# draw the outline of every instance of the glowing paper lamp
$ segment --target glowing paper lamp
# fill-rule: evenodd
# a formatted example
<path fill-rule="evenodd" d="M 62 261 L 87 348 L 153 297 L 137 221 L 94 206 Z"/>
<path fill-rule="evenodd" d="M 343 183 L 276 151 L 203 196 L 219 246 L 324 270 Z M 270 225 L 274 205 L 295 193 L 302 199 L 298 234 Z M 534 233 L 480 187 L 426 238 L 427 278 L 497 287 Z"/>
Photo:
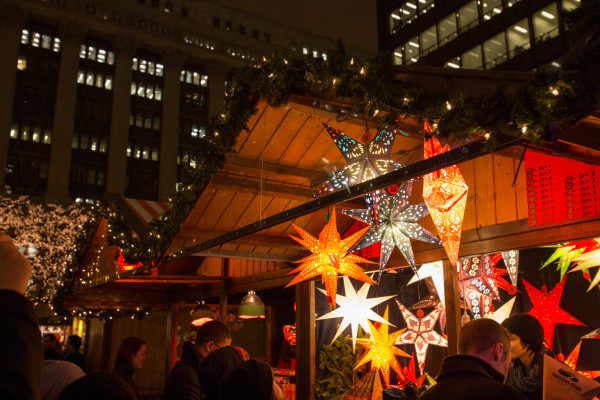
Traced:
<path fill-rule="evenodd" d="M 440 240 L 416 222 L 429 213 L 425 204 L 411 205 L 410 201 L 412 190 L 412 180 L 402 184 L 396 195 L 391 195 L 382 190 L 379 214 L 379 225 L 375 226 L 372 216 L 373 208 L 348 210 L 340 210 L 345 214 L 368 224 L 373 225 L 364 237 L 351 251 L 357 251 L 381 241 L 380 273 L 384 269 L 394 248 L 398 247 L 410 266 L 416 271 L 416 266 L 410 240 L 411 238 L 435 244 L 441 244 Z"/>
<path fill-rule="evenodd" d="M 376 369 L 380 370 L 387 385 L 389 385 L 390 371 L 390 366 L 397 373 L 399 378 L 403 377 L 400 365 L 396 356 L 410 357 L 409 355 L 395 346 L 398 338 L 404 331 L 404 329 L 388 335 L 388 325 L 383 323 L 378 331 L 369 321 L 372 338 L 367 339 L 359 338 L 355 340 L 369 350 L 358 363 L 355 368 L 356 369 L 370 361 L 371 361 L 371 370 Z M 388 310 L 387 306 L 383 318 L 388 321 Z"/>
<path fill-rule="evenodd" d="M 423 176 L 423 196 L 451 264 L 456 265 L 458 257 L 462 226 L 467 198 L 468 188 L 457 165 L 453 165 Z M 424 150 L 424 160 L 440 154 L 449 151 L 447 144 L 443 149 L 436 137 L 425 141 Z"/>
<path fill-rule="evenodd" d="M 332 344 L 342 332 L 349 324 L 351 328 L 354 352 L 355 346 L 357 336 L 358 326 L 361 326 L 368 333 L 370 328 L 368 320 L 376 321 L 385 324 L 389 324 L 389 322 L 370 309 L 371 308 L 396 296 L 394 295 L 368 299 L 366 298 L 371 285 L 366 283 L 356 292 L 348 277 L 343 276 L 345 296 L 337 294 L 336 301 L 339 307 L 328 313 L 316 319 L 319 320 L 337 318 L 343 318 L 342 322 L 333 338 Z M 326 291 L 319 289 L 322 293 L 326 294 Z"/>
<path fill-rule="evenodd" d="M 494 320 L 500 324 L 507 318 L 510 316 L 516 297 L 516 296 L 509 300 L 499 308 L 492 313 L 486 316 L 486 317 Z"/>
<path fill-rule="evenodd" d="M 537 318 L 543 327 L 546 343 L 549 349 L 553 350 L 553 343 L 555 327 L 556 323 L 575 325 L 586 325 L 559 307 L 560 301 L 566 280 L 564 277 L 551 291 L 547 296 L 523 279 L 522 279 L 528 294 L 533 304 L 533 308 L 527 313 Z"/>
<path fill-rule="evenodd" d="M 365 274 L 363 269 L 355 263 L 373 263 L 368 260 L 353 254 L 348 254 L 349 249 L 361 238 L 370 227 L 366 227 L 342 240 L 336 226 L 335 207 L 329 221 L 317 239 L 297 226 L 291 224 L 301 236 L 301 239 L 290 235 L 296 241 L 310 250 L 313 254 L 298 261 L 301 265 L 289 273 L 299 273 L 286 287 L 290 286 L 302 281 L 321 275 L 327 291 L 327 300 L 331 309 L 335 308 L 337 287 L 337 280 L 338 274 L 344 274 L 361 281 L 371 284 L 376 283 Z"/>
<path fill-rule="evenodd" d="M 579 355 L 582 342 L 581 343 L 581 339 L 576 346 L 565 360 L 564 363 L 570 367 L 574 370 L 576 369 L 578 358 L 579 360 Z M 600 371 L 576 371 L 590 379 L 594 379 L 600 376 Z"/>
<path fill-rule="evenodd" d="M 443 347 L 448 347 L 447 339 L 434 330 L 434 326 L 439 316 L 439 310 L 435 309 L 424 317 L 420 318 L 411 313 L 403 304 L 396 300 L 398 306 L 407 325 L 406 329 L 398 339 L 395 344 L 414 344 L 421 374 L 423 374 L 427 350 L 429 345 L 433 345 Z"/>

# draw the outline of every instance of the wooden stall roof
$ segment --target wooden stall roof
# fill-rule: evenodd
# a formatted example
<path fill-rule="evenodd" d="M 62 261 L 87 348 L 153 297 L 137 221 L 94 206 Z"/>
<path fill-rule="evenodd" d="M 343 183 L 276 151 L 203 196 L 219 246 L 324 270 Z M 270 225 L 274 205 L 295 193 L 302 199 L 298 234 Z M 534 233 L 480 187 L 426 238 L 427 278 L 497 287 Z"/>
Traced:
<path fill-rule="evenodd" d="M 286 106 L 274 108 L 261 101 L 257 105 L 257 112 L 248 123 L 249 130 L 240 134 L 233 154 L 229 155 L 225 166 L 208 184 L 166 253 L 171 254 L 306 203 L 315 198 L 315 186 L 346 165 L 343 157 L 322 124 L 327 124 L 360 142 L 368 125 L 371 135 L 377 134 L 376 121 L 367 122 L 352 115 L 352 107 L 320 99 L 293 96 Z M 286 275 L 292 268 L 293 262 L 307 255 L 307 251 L 287 235 L 296 235 L 292 223 L 317 237 L 326 222 L 325 215 L 330 209 L 320 209 L 311 214 L 260 231 L 207 250 L 160 265 L 156 276 L 133 276 L 102 285 L 103 297 L 112 296 L 116 302 L 125 288 L 140 287 L 157 292 L 157 302 L 166 300 L 183 301 L 191 299 L 284 285 L 292 278 Z M 560 240 L 549 227 L 528 227 L 527 222 L 527 207 L 524 175 L 518 172 L 523 146 L 514 147 L 463 163 L 459 166 L 469 187 L 467 206 L 463 227 L 461 255 L 475 254 L 512 248 L 534 246 Z M 483 92 L 493 90 L 502 79 L 511 89 L 530 77 L 527 73 L 490 74 L 484 71 L 459 71 L 434 68 L 411 69 L 403 67 L 397 73 L 430 89 L 434 86 L 447 93 L 462 91 L 467 86 Z M 598 115 L 591 115 L 576 126 L 562 129 L 559 143 L 544 143 L 538 150 L 600 164 L 600 127 Z M 406 165 L 423 159 L 423 136 L 421 122 L 406 117 L 400 123 L 390 159 Z M 445 258 L 442 247 L 412 241 L 417 263 Z M 597 219 L 579 221 L 571 228 L 566 228 L 572 239 L 592 236 Z M 99 291 L 95 288 L 71 295 L 69 301 L 94 302 Z M 355 221 L 338 213 L 338 231 L 344 231 Z M 413 188 L 412 203 L 421 203 L 422 182 L 416 181 Z M 338 208 L 364 208 L 361 198 L 338 204 Z M 406 262 L 396 248 L 388 265 L 405 266 Z M 437 233 L 429 216 L 419 222 L 433 233 Z"/>

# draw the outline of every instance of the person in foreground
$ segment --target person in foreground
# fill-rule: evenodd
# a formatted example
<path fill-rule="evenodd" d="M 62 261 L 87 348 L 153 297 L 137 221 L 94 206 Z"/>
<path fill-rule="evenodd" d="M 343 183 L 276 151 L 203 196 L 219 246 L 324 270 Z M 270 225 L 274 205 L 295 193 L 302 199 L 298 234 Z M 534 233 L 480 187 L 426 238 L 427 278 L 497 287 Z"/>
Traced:
<path fill-rule="evenodd" d="M 222 377 L 219 386 L 219 395 L 218 400 L 285 400 L 285 396 L 279 386 L 275 383 L 272 371 L 269 365 L 261 360 L 250 359 L 230 370 Z"/>
<path fill-rule="evenodd" d="M 507 377 L 506 383 L 516 389 L 530 400 L 542 400 L 543 392 L 543 363 L 544 355 L 553 356 L 544 343 L 544 332 L 541 323 L 533 316 L 526 314 L 514 314 L 502 322 L 502 326 L 506 329 L 511 345 L 511 351 L 512 365 Z"/>
<path fill-rule="evenodd" d="M 23 296 L 27 287 L 27 283 L 31 275 L 31 265 L 17 249 L 8 235 L 0 232 L 0 318 L 4 327 L 0 331 L 0 398 L 4 400 L 15 399 L 39 399 L 41 395 L 41 382 L 43 355 L 41 337 L 32 303 Z"/>
<path fill-rule="evenodd" d="M 521 400 L 525 399 L 518 391 L 503 383 L 510 367 L 510 342 L 506 333 L 500 324 L 490 319 L 483 318 L 473 320 L 465 324 L 460 330 L 458 340 L 458 355 L 450 356 L 445 359 L 442 365 L 437 384 L 425 392 L 419 399 L 424 400 L 433 400 L 437 399 L 452 400 L 480 400 L 484 399 L 497 400 Z"/>
<path fill-rule="evenodd" d="M 135 337 L 128 337 L 123 340 L 118 349 L 117 352 L 115 367 L 112 372 L 128 383 L 131 388 L 135 391 L 137 398 L 137 389 L 132 378 L 133 373 L 137 370 L 141 370 L 146 359 L 146 344 L 142 339 Z"/>

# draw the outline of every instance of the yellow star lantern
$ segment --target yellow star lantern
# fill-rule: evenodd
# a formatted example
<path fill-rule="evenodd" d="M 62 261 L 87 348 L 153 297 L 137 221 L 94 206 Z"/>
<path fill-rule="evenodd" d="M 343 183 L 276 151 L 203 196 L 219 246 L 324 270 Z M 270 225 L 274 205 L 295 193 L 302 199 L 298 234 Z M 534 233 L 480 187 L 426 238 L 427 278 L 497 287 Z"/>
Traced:
<path fill-rule="evenodd" d="M 466 205 L 468 188 L 457 165 L 452 165 L 423 176 L 423 196 L 447 254 L 452 265 L 456 265 L 458 257 L 463 219 Z M 443 148 L 436 137 L 425 141 L 424 150 L 424 160 L 451 150 L 447 145 Z"/>
<path fill-rule="evenodd" d="M 288 274 L 299 273 L 286 287 L 314 277 L 320 274 L 325 285 L 330 310 L 335 308 L 336 300 L 338 274 L 343 274 L 366 283 L 375 284 L 356 263 L 374 263 L 368 260 L 353 254 L 346 254 L 370 228 L 370 225 L 342 240 L 337 230 L 335 212 L 334 207 L 329 221 L 317 239 L 302 229 L 292 224 L 296 231 L 301 235 L 302 239 L 289 235 L 293 239 L 314 253 L 298 261 L 301 265 Z"/>
<path fill-rule="evenodd" d="M 388 335 L 388 325 L 383 323 L 378 331 L 369 320 L 369 322 L 372 338 L 366 339 L 359 338 L 355 340 L 360 344 L 366 347 L 368 351 L 365 355 L 359 362 L 355 368 L 356 369 L 370 361 L 371 361 L 371 370 L 376 369 L 381 370 L 386 386 L 389 386 L 390 372 L 390 365 L 394 370 L 400 379 L 403 379 L 402 369 L 396 357 L 398 356 L 411 357 L 410 355 L 396 347 L 394 344 L 399 337 L 405 330 L 405 328 Z M 387 306 L 383 318 L 388 321 L 388 310 Z"/>

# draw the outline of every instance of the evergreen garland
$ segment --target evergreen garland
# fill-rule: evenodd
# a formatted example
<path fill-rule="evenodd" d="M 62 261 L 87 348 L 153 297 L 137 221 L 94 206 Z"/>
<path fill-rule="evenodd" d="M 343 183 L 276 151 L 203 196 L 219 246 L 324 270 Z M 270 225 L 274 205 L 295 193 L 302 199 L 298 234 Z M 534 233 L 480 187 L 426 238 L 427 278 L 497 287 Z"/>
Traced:
<path fill-rule="evenodd" d="M 339 400 L 360 381 L 359 374 L 354 369 L 358 362 L 361 346 L 357 350 L 357 354 L 353 353 L 352 348 L 352 342 L 350 336 L 344 337 L 340 336 L 330 345 L 324 345 L 319 355 L 320 361 L 320 368 L 327 372 L 326 378 L 316 381 L 316 391 L 318 400 Z M 360 337 L 366 336 L 364 333 Z"/>
<path fill-rule="evenodd" d="M 174 204 L 173 209 L 150 223 L 150 233 L 144 237 L 135 238 L 127 234 L 121 217 L 115 210 L 109 210 L 104 214 L 109 220 L 109 243 L 119 245 L 127 262 L 134 264 L 141 261 L 145 266 L 132 271 L 138 272 L 158 263 L 208 182 L 224 165 L 226 155 L 231 152 L 240 133 L 247 128 L 248 119 L 256 112 L 255 105 L 260 98 L 273 108 L 287 104 L 292 94 L 310 96 L 352 105 L 353 112 L 368 120 L 379 114 L 377 121 L 382 126 L 395 125 L 406 115 L 430 122 L 435 134 L 442 137 L 463 138 L 484 134 L 492 145 L 496 134 L 518 135 L 534 143 L 549 136 L 554 139 L 559 125 L 573 123 L 597 109 L 600 97 L 600 49 L 598 35 L 599 2 L 592 2 L 570 14 L 568 21 L 572 29 L 581 28 L 585 41 L 563 61 L 563 67 L 554 71 L 541 70 L 515 94 L 509 95 L 501 84 L 494 92 L 480 96 L 462 95 L 450 99 L 442 93 L 430 93 L 394 76 L 390 54 L 377 55 L 363 63 L 347 54 L 340 43 L 338 50 L 329 52 L 326 60 L 310 58 L 296 59 L 278 53 L 256 65 L 246 65 L 236 73 L 225 111 L 212 121 L 200 148 L 193 156 L 197 166 L 185 170 L 177 192 L 170 199 Z"/>

